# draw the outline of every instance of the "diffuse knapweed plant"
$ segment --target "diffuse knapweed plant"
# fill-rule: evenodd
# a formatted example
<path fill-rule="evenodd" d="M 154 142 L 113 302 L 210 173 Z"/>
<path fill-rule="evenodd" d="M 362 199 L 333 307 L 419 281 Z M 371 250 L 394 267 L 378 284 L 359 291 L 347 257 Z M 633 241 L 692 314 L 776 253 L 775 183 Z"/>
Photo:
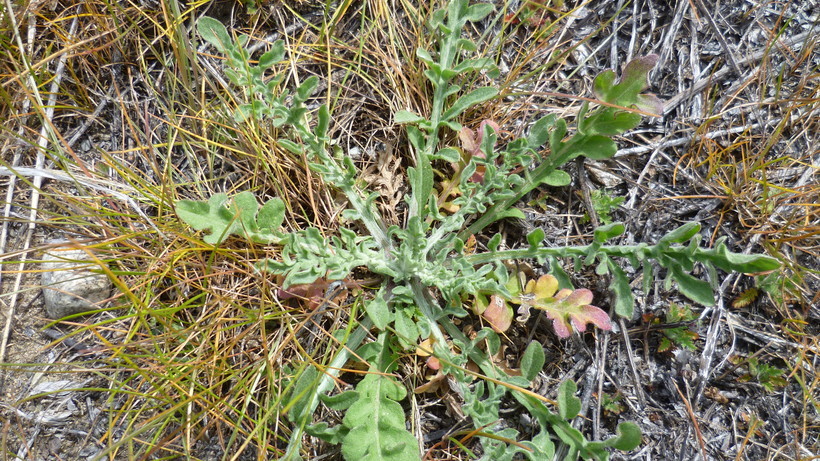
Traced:
<path fill-rule="evenodd" d="M 465 23 L 483 20 L 494 8 L 488 4 L 468 5 L 467 0 L 452 0 L 446 8 L 434 11 L 427 26 L 438 51 L 417 49 L 434 95 L 429 115 L 402 111 L 395 114 L 396 123 L 405 124 L 414 165 L 406 170 L 409 189 L 406 225 L 385 227 L 374 203 L 379 196 L 361 187 L 353 160 L 331 147 L 328 132 L 332 117 L 324 104 L 312 113 L 304 106 L 318 82 L 314 76 L 305 80 L 292 94 L 281 88 L 282 76 L 264 76 L 286 57 L 284 45 L 279 41 L 252 66 L 245 48 L 247 37 L 232 40 L 222 23 L 206 17 L 198 22 L 199 35 L 227 57 L 226 76 L 245 92 L 247 101 L 234 112 L 238 122 L 252 118 L 283 130 L 278 146 L 308 159 L 310 168 L 347 197 L 346 222 L 358 224 L 327 238 L 315 227 L 287 233 L 281 229 L 286 207 L 277 197 L 261 206 L 249 191 L 230 197 L 220 193 L 205 201 L 177 201 L 178 216 L 196 230 L 206 230 L 205 242 L 216 245 L 233 235 L 261 244 L 277 245 L 280 258 L 257 262 L 258 269 L 282 276 L 286 286 L 346 279 L 354 269 L 365 268 L 383 281 L 365 303 L 365 315 L 343 340 L 345 345 L 322 371 L 310 366 L 291 387 L 296 404 L 287 411 L 293 426 L 287 458 L 298 457 L 304 431 L 340 445 L 345 459 L 419 459 L 418 442 L 406 428 L 401 404 L 407 390 L 389 375 L 396 370 L 398 351 L 414 349 L 422 340 L 431 346 L 441 373 L 452 377 L 464 399 L 463 412 L 473 420 L 485 459 L 512 459 L 518 452 L 531 459 L 553 459 L 557 442 L 566 445 L 567 459 L 608 459 L 610 447 L 629 451 L 640 443 L 640 432 L 633 423 L 621 423 L 615 436 L 603 441 L 589 441 L 569 423 L 581 410 L 574 383 L 568 381 L 559 386 L 556 412 L 547 407 L 546 399 L 526 390 L 545 361 L 542 344 L 529 344 L 520 362 L 521 374 L 513 377 L 490 359 L 499 351 L 501 338 L 489 327 L 468 338 L 452 319 L 469 315 L 464 305 L 474 305 L 476 299 L 493 299 L 496 318 L 512 317 L 514 303 L 523 322 L 534 307 L 547 313 L 560 337 L 585 329 L 587 322 L 608 329 L 609 319 L 602 309 L 591 305 L 592 292 L 573 289 L 557 258 L 571 258 L 576 267 L 595 265 L 597 274 L 612 276 L 616 315 L 632 317 L 633 295 L 619 258 L 644 271 L 644 284 L 651 284 L 656 265 L 666 269 L 667 283 L 676 282 L 682 293 L 698 303 L 713 303 L 711 284 L 689 275 L 696 263 L 706 267 L 713 283 L 717 278 L 716 267 L 725 271 L 762 272 L 778 266 L 771 258 L 731 253 L 721 240 L 711 249 L 700 248 L 699 224 L 686 224 L 653 244 L 626 246 L 606 244 L 624 232 L 624 225 L 615 223 L 596 229 L 590 245 L 558 248 L 544 246 L 542 229 L 531 232 L 523 249 L 500 250 L 501 235 L 490 237 L 486 252 L 476 253 L 468 242 L 495 221 L 524 215 L 513 206 L 519 199 L 542 184 L 565 186 L 571 178 L 559 168 L 578 156 L 605 160 L 617 151 L 611 138 L 639 125 L 642 113 L 660 113 L 660 100 L 643 92 L 656 58 L 650 55 L 630 61 L 618 82 L 613 71 L 602 72 L 593 82 L 597 105 L 583 104 L 571 134 L 565 121 L 550 115 L 533 122 L 528 135 L 499 145 L 496 124 L 482 123 L 480 134 L 472 133 L 470 150 L 441 144 L 446 130 L 463 131 L 459 119 L 467 109 L 497 97 L 496 87 L 465 89 L 460 85 L 472 74 L 494 68 L 492 59 L 470 57 L 477 45 L 461 36 Z M 510 393 L 539 426 L 533 437 L 524 441 L 515 429 L 498 425 L 501 398 Z M 336 376 L 351 356 L 351 350 L 369 362 L 372 370 L 353 390 L 329 396 Z M 526 258 L 549 264 L 551 274 L 524 284 L 510 283 L 521 275 L 509 273 L 504 261 Z M 443 208 L 444 197 L 435 189 L 434 164 L 454 165 L 456 196 Z M 346 413 L 341 425 L 312 424 L 312 415 L 320 403 Z M 370 330 L 377 334 L 374 342 L 362 344 Z M 468 361 L 481 371 L 468 371 Z"/>

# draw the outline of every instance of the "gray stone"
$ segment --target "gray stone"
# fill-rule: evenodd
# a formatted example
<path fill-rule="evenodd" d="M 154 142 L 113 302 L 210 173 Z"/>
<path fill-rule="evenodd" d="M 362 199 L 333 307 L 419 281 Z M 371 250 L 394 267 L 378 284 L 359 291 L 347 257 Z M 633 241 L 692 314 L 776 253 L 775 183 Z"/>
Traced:
<path fill-rule="evenodd" d="M 101 302 L 111 296 L 112 284 L 105 274 L 91 272 L 99 267 L 89 256 L 85 251 L 62 247 L 53 249 L 43 255 L 42 287 L 45 301 L 46 316 L 50 318 L 57 319 L 98 309 L 103 307 Z"/>

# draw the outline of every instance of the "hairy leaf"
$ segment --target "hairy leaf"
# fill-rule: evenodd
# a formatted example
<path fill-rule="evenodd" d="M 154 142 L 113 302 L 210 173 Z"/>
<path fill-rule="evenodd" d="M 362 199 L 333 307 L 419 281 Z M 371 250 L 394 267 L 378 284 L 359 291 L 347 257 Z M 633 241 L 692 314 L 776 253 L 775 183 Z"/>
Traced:
<path fill-rule="evenodd" d="M 594 160 L 602 160 L 610 158 L 617 152 L 617 145 L 609 137 L 597 135 L 593 135 L 589 136 L 584 136 L 578 143 L 574 144 L 575 152 L 574 156 L 583 155 L 588 158 Z"/>
<path fill-rule="evenodd" d="M 572 180 L 569 174 L 561 170 L 556 169 L 546 175 L 542 179 L 542 183 L 554 187 L 561 187 L 569 185 L 572 181 Z"/>
<path fill-rule="evenodd" d="M 493 98 L 498 94 L 498 89 L 491 87 L 482 87 L 462 96 L 447 110 L 442 115 L 442 120 L 449 120 L 457 116 L 467 109 L 474 105 L 484 102 Z"/>
<path fill-rule="evenodd" d="M 530 308 L 535 308 L 544 311 L 553 322 L 554 330 L 559 337 L 565 338 L 570 336 L 573 328 L 580 332 L 585 332 L 587 323 L 591 323 L 605 330 L 611 330 L 611 323 L 608 315 L 598 307 L 589 304 L 592 300 L 592 292 L 586 289 L 571 290 L 567 289 L 558 290 L 558 281 L 553 275 L 543 275 L 536 281 L 531 279 L 527 284 L 522 294 L 513 298 L 512 302 L 520 304 L 518 321 L 523 322 L 528 318 Z"/>
<path fill-rule="evenodd" d="M 405 429 L 403 408 L 397 402 L 405 398 L 406 390 L 391 378 L 380 374 L 370 373 L 356 387 L 359 398 L 346 412 L 342 423 L 350 430 L 343 440 L 342 453 L 346 460 L 362 461 L 367 460 L 387 460 L 404 461 L 420 458 L 416 437 Z"/>
<path fill-rule="evenodd" d="M 618 83 L 615 83 L 615 71 L 605 71 L 597 76 L 593 84 L 593 91 L 598 98 L 609 103 L 626 107 L 636 106 L 656 114 L 662 114 L 662 103 L 656 96 L 639 94 L 648 87 L 648 75 L 658 61 L 658 56 L 653 54 L 633 59 L 627 64 Z"/>
<path fill-rule="evenodd" d="M 226 206 L 228 195 L 222 193 L 213 195 L 207 202 L 203 201 L 179 200 L 176 204 L 177 213 L 182 220 L 196 230 L 204 230 L 209 231 L 203 239 L 206 243 L 219 244 L 233 234 L 258 243 L 276 243 L 281 241 L 281 235 L 279 230 L 284 218 L 284 203 L 278 198 L 271 199 L 260 209 L 255 197 L 251 192 L 245 191 L 235 196 L 231 204 Z"/>
<path fill-rule="evenodd" d="M 634 423 L 629 422 L 619 423 L 616 429 L 617 434 L 616 436 L 606 440 L 604 443 L 608 446 L 624 451 L 629 451 L 635 449 L 641 442 L 641 432 L 639 427 Z"/>
<path fill-rule="evenodd" d="M 400 110 L 394 114 L 394 123 L 398 124 L 411 123 L 417 123 L 425 120 L 423 117 L 410 111 L 404 110 Z"/>
<path fill-rule="evenodd" d="M 545 356 L 542 344 L 536 340 L 530 343 L 522 357 L 520 366 L 522 374 L 528 381 L 532 381 L 542 369 L 545 362 Z"/>
<path fill-rule="evenodd" d="M 613 277 L 613 282 L 611 287 L 615 295 L 615 312 L 620 316 L 628 319 L 632 318 L 634 311 L 634 300 L 629 282 L 623 269 L 608 258 L 606 262 L 607 266 Z"/>
<path fill-rule="evenodd" d="M 482 315 L 490 324 L 495 331 L 500 333 L 506 331 L 511 326 L 514 315 L 512 309 L 502 297 L 498 295 L 492 295 L 488 304 Z"/>
<path fill-rule="evenodd" d="M 225 26 L 218 20 L 206 16 L 201 18 L 197 22 L 197 29 L 201 37 L 215 47 L 219 51 L 223 53 L 234 48 L 235 46 Z"/>
<path fill-rule="evenodd" d="M 761 273 L 776 270 L 782 265 L 774 258 L 763 255 L 749 255 L 730 252 L 725 243 L 725 239 L 721 238 L 716 244 L 714 249 L 710 250 L 701 250 L 698 254 L 698 259 L 702 261 L 707 261 L 728 272 L 757 273 Z"/>
<path fill-rule="evenodd" d="M 576 383 L 571 380 L 566 380 L 559 385 L 557 400 L 560 417 L 566 420 L 574 419 L 580 413 L 582 405 L 580 399 L 574 396 L 577 389 Z"/>

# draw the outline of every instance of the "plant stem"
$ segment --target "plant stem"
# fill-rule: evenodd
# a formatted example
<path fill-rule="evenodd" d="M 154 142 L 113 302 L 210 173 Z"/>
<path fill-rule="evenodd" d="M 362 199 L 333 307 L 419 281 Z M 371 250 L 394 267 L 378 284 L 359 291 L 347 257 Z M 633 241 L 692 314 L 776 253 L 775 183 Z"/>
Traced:
<path fill-rule="evenodd" d="M 466 256 L 466 258 L 472 265 L 481 265 L 496 261 L 501 261 L 517 259 L 542 258 L 550 256 L 565 257 L 580 257 L 587 256 L 594 245 L 551 248 L 540 247 L 535 249 L 527 248 L 490 252 Z M 601 253 L 613 256 L 627 256 L 636 254 L 640 249 L 644 248 L 648 249 L 652 247 L 635 245 L 631 246 L 614 246 L 600 246 L 594 249 L 596 253 Z M 674 248 L 668 248 L 667 252 L 676 250 Z M 681 253 L 686 248 L 681 248 Z"/>
<path fill-rule="evenodd" d="M 411 284 L 411 288 L 413 292 L 418 308 L 422 311 L 424 318 L 430 325 L 432 334 L 436 343 L 447 344 L 447 341 L 441 332 L 438 326 L 443 326 L 447 333 L 452 339 L 465 344 L 470 344 L 470 340 L 452 321 L 444 321 L 439 323 L 434 320 L 440 316 L 441 309 L 436 302 L 430 299 L 430 295 L 428 290 L 419 280 L 414 280 Z M 504 375 L 495 367 L 487 356 L 479 351 L 474 350 L 469 354 L 469 358 L 479 366 L 486 376 L 495 379 L 501 379 Z"/>
<path fill-rule="evenodd" d="M 424 148 L 417 152 L 416 161 L 417 173 L 412 185 L 412 198 L 408 212 L 408 219 L 418 216 L 426 216 L 424 209 L 429 200 L 425 179 L 432 177 L 432 167 L 430 158 L 435 153 L 435 149 L 439 141 L 438 133 L 450 84 L 444 76 L 438 75 L 435 79 L 431 79 L 434 89 L 433 104 L 429 120 L 430 124 Z M 438 64 L 442 72 L 451 69 L 454 60 L 458 49 L 457 43 L 461 32 L 461 27 L 453 27 L 452 32 L 448 34 L 440 49 Z"/>
<path fill-rule="evenodd" d="M 345 194 L 352 208 L 356 210 L 362 222 L 370 234 L 388 255 L 393 251 L 393 242 L 389 239 L 386 229 L 383 224 L 384 221 L 367 201 L 361 191 L 357 189 L 353 180 L 349 179 L 343 168 L 339 166 L 336 160 L 328 153 L 324 141 L 311 132 L 306 121 L 294 126 L 303 140 L 307 143 L 310 149 L 317 158 L 319 162 L 335 170 L 335 175 L 339 180 L 332 183 Z"/>
<path fill-rule="evenodd" d="M 496 215 L 500 212 L 507 210 L 525 195 L 543 183 L 545 179 L 558 168 L 568 162 L 577 155 L 575 147 L 586 140 L 587 135 L 577 133 L 566 142 L 561 144 L 561 148 L 557 151 L 552 153 L 528 175 L 528 179 L 515 191 L 515 195 L 494 204 L 480 217 L 467 228 L 459 234 L 459 238 L 466 241 L 471 235 L 475 235 L 496 220 Z"/>

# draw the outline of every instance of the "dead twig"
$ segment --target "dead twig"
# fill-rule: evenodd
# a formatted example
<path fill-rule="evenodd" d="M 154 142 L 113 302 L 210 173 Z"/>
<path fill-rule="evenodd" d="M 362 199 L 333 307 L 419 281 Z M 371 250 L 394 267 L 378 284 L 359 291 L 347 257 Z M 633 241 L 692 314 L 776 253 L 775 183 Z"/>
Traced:
<path fill-rule="evenodd" d="M 681 398 L 686 408 L 688 414 L 693 425 L 700 448 L 703 460 L 709 459 L 706 454 L 706 449 L 702 434 L 695 414 L 692 406 L 689 401 L 680 389 L 677 383 L 673 381 L 673 385 Z"/>
<path fill-rule="evenodd" d="M 39 193 L 42 183 L 43 177 L 39 175 L 34 175 L 32 183 L 30 217 L 24 239 L 23 250 L 16 274 L 16 278 L 11 293 L 11 298 L 6 309 L 6 322 L 0 340 L 0 362 L 4 361 L 18 297 L 27 260 L 35 225 L 39 201 Z M 31 74 L 27 75 L 28 92 L 34 96 L 38 105 L 37 110 L 42 112 L 43 121 L 38 142 L 38 147 L 36 159 L 36 169 L 42 170 L 46 161 L 44 152 L 50 139 L 57 139 L 51 123 L 64 71 L 67 54 L 61 54 L 55 70 L 55 74 L 50 89 L 50 94 L 47 104 L 43 104 L 38 88 Z M 14 37 L 20 50 L 24 49 L 13 12 L 14 10 L 9 0 L 6 0 L 7 11 L 10 11 L 9 18 L 13 26 Z M 75 15 L 71 23 L 67 37 L 68 42 L 76 33 L 79 15 Z M 31 14 L 29 24 L 30 30 L 35 28 L 34 19 L 36 15 Z M 27 57 L 21 56 L 22 61 L 30 68 Z"/>
<path fill-rule="evenodd" d="M 664 102 L 663 116 L 667 116 L 679 105 L 704 89 L 711 84 L 723 80 L 729 73 L 735 71 L 731 67 L 726 67 L 705 78 L 699 80 L 692 84 L 690 88 L 678 94 Z M 762 50 L 752 53 L 736 62 L 737 66 L 746 65 L 759 60 L 763 57 L 770 53 L 771 49 L 767 48 Z M 809 37 L 810 32 L 806 32 L 784 39 L 779 42 L 781 46 L 789 48 L 806 41 Z"/>

